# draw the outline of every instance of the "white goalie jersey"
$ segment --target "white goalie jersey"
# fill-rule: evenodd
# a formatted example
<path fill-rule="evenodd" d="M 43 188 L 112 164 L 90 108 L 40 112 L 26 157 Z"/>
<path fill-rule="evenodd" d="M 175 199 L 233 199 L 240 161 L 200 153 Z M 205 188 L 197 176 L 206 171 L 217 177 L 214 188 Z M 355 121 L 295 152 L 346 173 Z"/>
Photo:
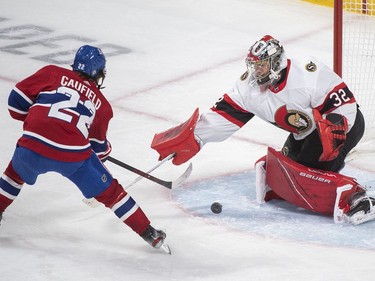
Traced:
<path fill-rule="evenodd" d="M 231 90 L 224 94 L 208 112 L 201 115 L 194 132 L 196 139 L 200 142 L 201 146 L 208 142 L 219 142 L 225 140 L 248 122 L 252 117 L 256 116 L 272 124 L 293 134 L 295 139 L 300 140 L 305 138 L 316 128 L 312 110 L 317 109 L 324 116 L 329 113 L 337 113 L 347 118 L 349 132 L 353 125 L 357 114 L 357 104 L 352 92 L 339 76 L 323 63 L 313 58 L 308 58 L 303 60 L 288 59 L 286 68 L 281 71 L 281 77 L 277 85 L 270 85 L 264 88 L 255 83 L 248 71 L 243 74 Z"/>

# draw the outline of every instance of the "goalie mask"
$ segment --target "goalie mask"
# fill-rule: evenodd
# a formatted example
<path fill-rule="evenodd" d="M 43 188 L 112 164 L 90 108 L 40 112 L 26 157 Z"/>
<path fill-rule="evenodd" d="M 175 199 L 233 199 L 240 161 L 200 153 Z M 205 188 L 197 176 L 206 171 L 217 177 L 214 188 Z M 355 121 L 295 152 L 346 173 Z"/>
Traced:
<path fill-rule="evenodd" d="M 280 45 L 278 40 L 269 35 L 266 35 L 250 47 L 248 54 L 245 61 L 252 78 L 251 80 L 251 84 L 257 83 L 259 85 L 263 85 L 269 83 L 275 85 L 280 78 L 280 71 L 286 66 L 286 62 L 284 58 L 284 51 L 283 46 Z"/>

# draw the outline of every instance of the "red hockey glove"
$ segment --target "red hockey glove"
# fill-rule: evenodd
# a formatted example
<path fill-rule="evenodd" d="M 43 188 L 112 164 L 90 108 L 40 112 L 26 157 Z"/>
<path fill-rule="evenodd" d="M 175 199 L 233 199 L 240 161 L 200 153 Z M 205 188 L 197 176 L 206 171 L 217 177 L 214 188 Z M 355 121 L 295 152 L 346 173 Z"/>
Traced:
<path fill-rule="evenodd" d="M 160 133 L 155 134 L 151 144 L 151 148 L 156 150 L 160 155 L 159 160 L 161 160 L 173 153 L 176 154 L 171 162 L 175 165 L 179 165 L 184 163 L 190 159 L 200 151 L 200 147 L 195 139 L 194 134 L 194 129 L 198 119 L 199 115 L 199 109 L 197 108 L 192 115 L 187 121 L 180 125 L 172 128 Z"/>
<path fill-rule="evenodd" d="M 323 152 L 320 157 L 318 161 L 331 161 L 337 157 L 346 139 L 346 134 L 348 130 L 348 125 L 347 120 L 344 116 L 335 113 L 331 113 L 327 115 L 326 120 L 322 117 L 318 110 L 313 109 L 313 113 L 317 128 L 323 148 Z"/>

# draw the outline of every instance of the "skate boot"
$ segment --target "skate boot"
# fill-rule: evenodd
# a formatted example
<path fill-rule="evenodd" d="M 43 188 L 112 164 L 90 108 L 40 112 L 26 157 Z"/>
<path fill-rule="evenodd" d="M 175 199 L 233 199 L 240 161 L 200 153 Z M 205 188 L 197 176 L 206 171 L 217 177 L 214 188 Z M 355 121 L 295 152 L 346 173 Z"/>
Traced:
<path fill-rule="evenodd" d="M 359 224 L 375 219 L 375 199 L 370 197 L 365 193 L 367 192 L 356 192 L 358 193 L 353 193 L 349 199 L 350 210 L 345 214 L 346 218 L 347 221 L 355 225 Z"/>
<path fill-rule="evenodd" d="M 164 241 L 166 237 L 166 233 L 162 230 L 158 230 L 149 225 L 146 229 L 140 236 L 149 244 L 154 248 L 157 249 L 161 249 L 170 254 L 170 249 L 168 245 L 164 243 Z"/>

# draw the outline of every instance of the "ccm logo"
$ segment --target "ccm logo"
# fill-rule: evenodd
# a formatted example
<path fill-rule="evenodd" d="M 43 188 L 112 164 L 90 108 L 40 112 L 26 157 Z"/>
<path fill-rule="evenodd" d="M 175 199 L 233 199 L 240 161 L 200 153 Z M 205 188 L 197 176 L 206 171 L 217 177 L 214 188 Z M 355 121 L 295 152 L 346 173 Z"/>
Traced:
<path fill-rule="evenodd" d="M 317 176 L 315 176 L 311 174 L 303 173 L 305 172 L 300 172 L 300 176 L 308 178 L 314 180 L 325 183 L 329 183 L 332 181 L 328 179 L 327 179 Z"/>

